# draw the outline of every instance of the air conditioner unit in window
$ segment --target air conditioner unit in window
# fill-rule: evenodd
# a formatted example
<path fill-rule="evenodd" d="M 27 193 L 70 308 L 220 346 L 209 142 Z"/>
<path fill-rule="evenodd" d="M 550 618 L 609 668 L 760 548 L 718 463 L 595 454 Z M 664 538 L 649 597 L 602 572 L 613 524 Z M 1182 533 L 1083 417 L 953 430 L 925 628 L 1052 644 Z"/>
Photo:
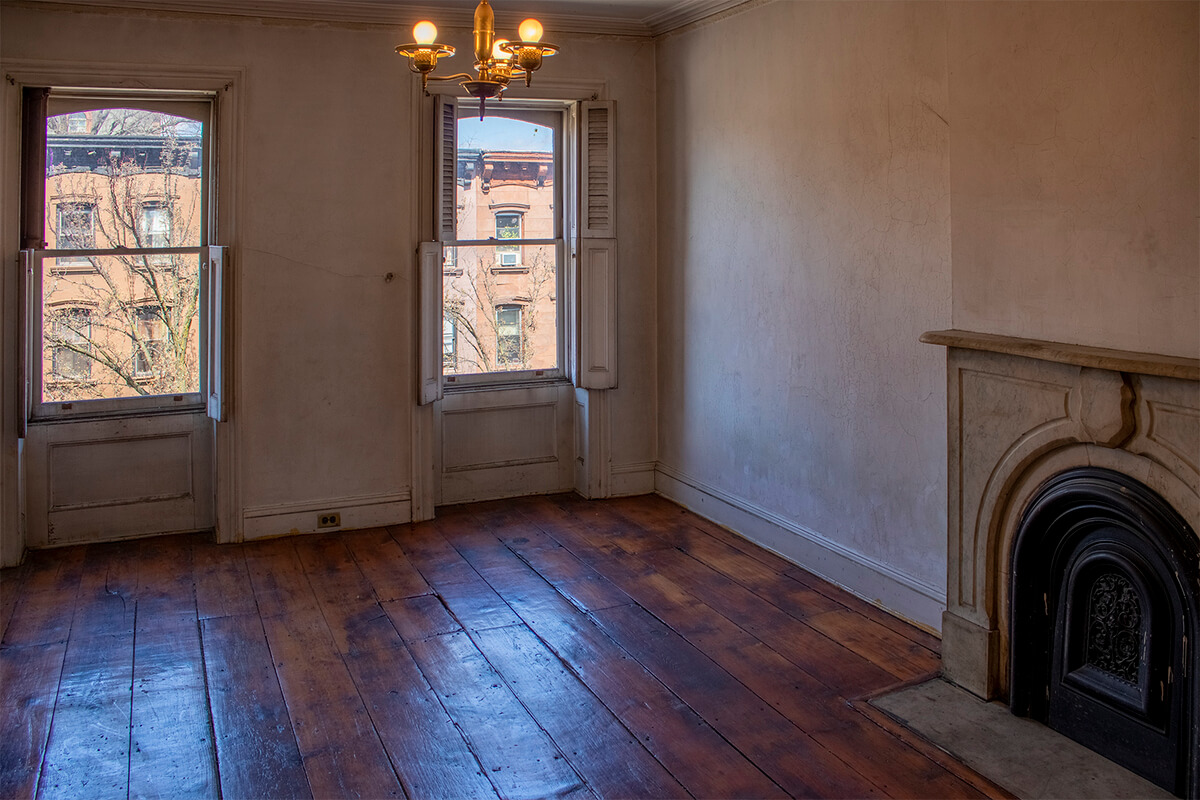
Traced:
<path fill-rule="evenodd" d="M 514 267 L 518 265 L 518 258 L 519 254 L 515 252 L 499 252 L 499 262 L 500 266 L 509 267 Z"/>

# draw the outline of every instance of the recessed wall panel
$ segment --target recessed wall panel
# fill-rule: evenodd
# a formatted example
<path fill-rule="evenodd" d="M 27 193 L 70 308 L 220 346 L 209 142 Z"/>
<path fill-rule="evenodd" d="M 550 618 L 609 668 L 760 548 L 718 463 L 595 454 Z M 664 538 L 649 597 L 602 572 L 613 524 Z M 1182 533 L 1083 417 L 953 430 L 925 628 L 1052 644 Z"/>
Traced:
<path fill-rule="evenodd" d="M 105 505 L 116 505 L 188 496 L 192 493 L 191 452 L 191 434 L 182 434 L 174 436 L 117 440 L 58 443 L 50 447 L 50 510 L 58 510 Z"/>
<path fill-rule="evenodd" d="M 443 471 L 448 472 L 551 461 L 558 459 L 556 405 L 552 403 L 443 412 Z"/>

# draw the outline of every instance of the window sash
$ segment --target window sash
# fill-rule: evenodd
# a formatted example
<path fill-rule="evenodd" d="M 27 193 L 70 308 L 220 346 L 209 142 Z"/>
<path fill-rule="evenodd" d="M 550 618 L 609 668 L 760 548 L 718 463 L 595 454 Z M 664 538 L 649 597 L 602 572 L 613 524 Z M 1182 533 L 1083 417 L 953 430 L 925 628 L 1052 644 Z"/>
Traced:
<path fill-rule="evenodd" d="M 464 268 L 456 248 L 487 247 L 518 253 L 518 265 L 500 264 L 500 254 L 495 255 L 494 269 L 499 272 L 519 270 L 523 247 L 553 246 L 556 260 L 555 325 L 555 366 L 551 368 L 510 369 L 476 373 L 442 374 L 443 360 L 438 358 L 439 375 L 430 377 L 422 370 L 422 382 L 430 381 L 447 390 L 467 390 L 563 380 L 566 376 L 571 336 L 568 297 L 572 283 L 572 268 L 568 258 L 566 232 L 571 230 L 567 201 L 578 178 L 573 172 L 578 159 L 574 154 L 575 141 L 570 138 L 573 103 L 559 100 L 505 105 L 503 116 L 521 119 L 533 113 L 539 121 L 545 119 L 545 111 L 555 114 L 553 183 L 554 235 L 535 238 L 501 238 L 497 235 L 460 239 L 456 214 L 458 179 L 457 123 L 459 116 L 474 116 L 469 107 L 459 113 L 457 98 L 438 94 L 433 103 L 435 126 L 433 184 L 434 235 L 440 245 L 449 249 L 439 264 L 439 284 L 443 275 L 460 275 Z M 497 217 L 513 211 L 505 209 L 496 209 Z M 518 222 L 524 233 L 526 220 Z M 437 326 L 441 328 L 441 316 L 439 312 Z M 436 393 L 422 391 L 422 397 Z"/>
<path fill-rule="evenodd" d="M 185 393 L 60 401 L 44 401 L 43 349 L 44 311 L 42 283 L 45 274 L 44 261 L 62 256 L 130 256 L 172 253 L 197 256 L 200 269 L 197 323 L 199 327 L 199 364 L 209 364 L 208 351 L 210 337 L 207 332 L 212 311 L 207 287 L 205 261 L 211 251 L 221 248 L 191 247 L 187 248 L 143 248 L 124 250 L 94 248 L 74 250 L 28 250 L 32 264 L 32 299 L 27 325 L 32 348 L 26 367 L 29 377 L 31 399 L 30 418 L 36 420 L 85 417 L 169 409 L 193 412 L 204 409 L 212 378 L 210 369 L 200 368 L 198 391 Z"/>

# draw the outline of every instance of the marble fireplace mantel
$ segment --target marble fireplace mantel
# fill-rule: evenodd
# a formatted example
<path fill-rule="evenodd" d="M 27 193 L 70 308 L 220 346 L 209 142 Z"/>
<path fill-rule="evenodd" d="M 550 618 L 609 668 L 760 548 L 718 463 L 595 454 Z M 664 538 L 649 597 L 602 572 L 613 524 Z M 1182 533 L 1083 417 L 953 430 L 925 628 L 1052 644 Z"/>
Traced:
<path fill-rule="evenodd" d="M 1111 469 L 1139 480 L 1173 506 L 1195 531 L 1200 531 L 1200 360 L 951 330 L 925 333 L 920 341 L 947 347 L 948 455 L 948 564 L 947 609 L 943 617 L 943 673 L 951 681 L 986 699 L 1008 698 L 1010 580 L 1013 543 L 1025 505 L 1047 480 L 1071 468 L 1087 466 Z"/>

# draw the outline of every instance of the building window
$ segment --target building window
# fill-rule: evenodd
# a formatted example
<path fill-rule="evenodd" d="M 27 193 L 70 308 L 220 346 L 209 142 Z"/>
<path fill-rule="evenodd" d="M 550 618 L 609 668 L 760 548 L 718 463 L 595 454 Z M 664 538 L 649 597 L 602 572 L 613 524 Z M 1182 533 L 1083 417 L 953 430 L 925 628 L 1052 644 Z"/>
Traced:
<path fill-rule="evenodd" d="M 523 311 L 521 306 L 515 305 L 496 306 L 495 316 L 496 322 L 496 364 L 504 366 L 517 365 L 522 362 L 523 345 L 522 326 Z"/>
<path fill-rule="evenodd" d="M 496 236 L 497 240 L 516 239 L 521 239 L 521 213 L 502 212 L 495 215 L 495 224 Z M 496 250 L 499 265 L 503 267 L 517 267 L 520 262 L 520 245 L 497 245 Z"/>
<path fill-rule="evenodd" d="M 90 202 L 61 202 L 56 206 L 55 249 L 72 250 L 91 249 L 95 247 L 95 205 Z M 57 258 L 57 265 L 86 265 L 90 263 L 89 258 L 85 256 L 61 256 Z"/>
<path fill-rule="evenodd" d="M 93 360 L 90 355 L 92 334 L 91 315 L 89 309 L 74 309 L 58 310 L 50 320 L 51 374 L 53 379 L 58 380 L 82 382 L 91 378 Z"/>
<path fill-rule="evenodd" d="M 162 361 L 165 327 L 160 306 L 144 306 L 137 309 L 137 336 L 134 342 L 134 372 L 137 377 L 148 377 L 154 375 Z"/>
<path fill-rule="evenodd" d="M 457 323 L 448 315 L 443 318 L 443 366 L 446 371 L 454 371 L 456 366 L 457 356 Z"/>
<path fill-rule="evenodd" d="M 170 206 L 159 202 L 147 202 L 142 205 L 139 223 L 140 246 L 147 248 L 164 248 L 170 246 Z"/>
<path fill-rule="evenodd" d="M 67 134 L 86 134 L 88 131 L 87 117 L 86 113 L 73 113 L 68 115 L 67 120 Z"/>

